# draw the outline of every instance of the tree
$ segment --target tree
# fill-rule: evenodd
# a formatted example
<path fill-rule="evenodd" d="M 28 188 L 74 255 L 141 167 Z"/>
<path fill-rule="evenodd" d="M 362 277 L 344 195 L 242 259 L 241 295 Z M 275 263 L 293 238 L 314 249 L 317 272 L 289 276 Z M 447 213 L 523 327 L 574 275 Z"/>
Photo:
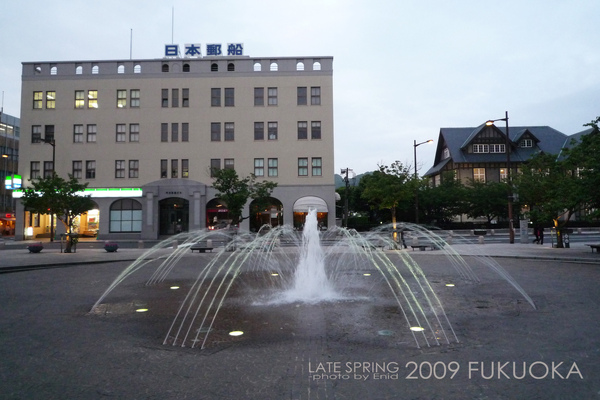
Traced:
<path fill-rule="evenodd" d="M 54 173 L 51 177 L 45 178 L 38 178 L 30 180 L 32 187 L 25 188 L 23 191 L 23 196 L 21 200 L 25 208 L 31 212 L 45 214 L 54 214 L 65 226 L 67 233 L 72 234 L 76 217 L 92 208 L 94 204 L 89 196 L 82 196 L 80 193 L 84 191 L 88 184 L 80 184 L 77 179 L 69 174 L 69 180 L 65 180 Z M 69 254 L 76 239 L 73 235 L 69 235 L 65 252 Z"/>
<path fill-rule="evenodd" d="M 442 173 L 441 180 L 437 186 L 431 186 L 429 185 L 422 187 L 419 193 L 420 204 L 420 208 L 424 213 L 426 221 L 440 225 L 443 225 L 451 222 L 455 216 L 466 213 L 467 209 L 465 200 L 466 196 L 465 188 L 461 181 L 456 176 L 455 171 L 447 171 Z"/>
<path fill-rule="evenodd" d="M 411 174 L 409 168 L 403 165 L 399 161 L 395 161 L 391 166 L 386 166 L 380 165 L 378 170 L 367 176 L 363 177 L 361 183 L 362 185 L 364 180 L 364 188 L 361 197 L 368 201 L 371 208 L 376 209 L 389 209 L 391 212 L 393 227 L 396 230 L 396 210 L 399 208 L 406 210 L 411 206 L 414 192 L 414 187 L 411 181 Z"/>
<path fill-rule="evenodd" d="M 532 158 L 521 170 L 514 183 L 521 201 L 529 206 L 529 210 L 526 214 L 529 218 L 537 223 L 542 223 L 552 221 L 557 233 L 557 247 L 563 247 L 563 232 L 573 214 L 588 198 L 585 190 L 584 181 L 578 177 L 575 157 L 557 158 L 556 155 L 540 153 Z"/>
<path fill-rule="evenodd" d="M 496 182 L 484 182 L 471 179 L 468 186 L 465 188 L 466 194 L 466 215 L 470 218 L 486 217 L 488 226 L 493 219 L 507 215 L 508 203 L 508 188 L 506 183 Z"/>
<path fill-rule="evenodd" d="M 247 178 L 239 179 L 237 172 L 233 169 L 216 169 L 212 172 L 215 179 L 213 186 L 218 192 L 216 197 L 222 200 L 227 206 L 232 225 L 236 225 L 244 219 L 249 218 L 242 216 L 242 211 L 248 199 L 256 200 L 261 205 L 265 205 L 273 190 L 277 185 L 277 183 L 270 181 L 257 182 L 254 174 L 250 174 Z"/>

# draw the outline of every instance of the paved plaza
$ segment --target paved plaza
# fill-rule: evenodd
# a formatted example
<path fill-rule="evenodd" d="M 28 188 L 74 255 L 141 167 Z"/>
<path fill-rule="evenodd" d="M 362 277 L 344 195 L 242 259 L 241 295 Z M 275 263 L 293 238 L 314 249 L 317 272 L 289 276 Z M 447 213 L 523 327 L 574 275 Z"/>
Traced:
<path fill-rule="evenodd" d="M 356 290 L 357 298 L 313 304 L 296 303 L 270 304 L 253 300 L 266 284 L 255 275 L 241 273 L 210 330 L 205 348 L 171 345 L 168 333 L 175 314 L 202 268 L 217 254 L 185 252 L 164 282 L 149 287 L 145 284 L 156 268 L 151 263 L 128 277 L 91 312 L 94 304 L 117 276 L 148 249 L 126 248 L 110 254 L 99 248 L 81 248 L 74 254 L 61 254 L 59 249 L 48 248 L 37 254 L 8 246 L 0 252 L 0 301 L 2 309 L 0 324 L 0 392 L 3 399 L 411 399 L 600 399 L 600 256 L 581 243 L 564 250 L 530 244 L 455 245 L 479 281 L 464 280 L 441 251 L 401 251 L 411 256 L 422 268 L 442 304 L 453 330 L 438 331 L 428 345 L 414 339 L 403 315 L 376 270 L 366 265 L 362 270 L 347 273 L 348 279 L 373 279 Z M 510 275 L 535 303 L 536 309 L 494 269 L 497 264 Z M 152 256 L 166 258 L 175 250 L 166 248 Z M 229 336 L 234 329 L 245 332 L 241 337 Z M 394 261 L 396 253 L 384 251 Z M 144 306 L 148 312 L 135 312 Z"/>

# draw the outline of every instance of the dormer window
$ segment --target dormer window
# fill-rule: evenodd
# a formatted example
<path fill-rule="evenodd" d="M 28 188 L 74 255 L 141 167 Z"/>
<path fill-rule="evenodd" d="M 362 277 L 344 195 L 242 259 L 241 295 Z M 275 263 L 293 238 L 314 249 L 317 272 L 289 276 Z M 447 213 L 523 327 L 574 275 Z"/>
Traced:
<path fill-rule="evenodd" d="M 450 152 L 448 148 L 444 148 L 442 154 L 442 159 L 446 159 L 450 157 Z"/>
<path fill-rule="evenodd" d="M 506 145 L 504 144 L 491 144 L 490 147 L 490 153 L 505 153 L 506 151 Z"/>
<path fill-rule="evenodd" d="M 520 142 L 519 146 L 522 148 L 529 148 L 533 147 L 533 140 L 531 139 L 522 139 Z"/>
<path fill-rule="evenodd" d="M 473 153 L 489 153 L 489 145 L 487 144 L 473 144 Z"/>

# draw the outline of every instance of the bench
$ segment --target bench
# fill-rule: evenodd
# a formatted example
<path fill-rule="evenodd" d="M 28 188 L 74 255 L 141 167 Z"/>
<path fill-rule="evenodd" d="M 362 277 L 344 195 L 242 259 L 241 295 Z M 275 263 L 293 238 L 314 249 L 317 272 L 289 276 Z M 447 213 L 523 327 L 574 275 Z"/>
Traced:
<path fill-rule="evenodd" d="M 189 248 L 192 252 L 197 251 L 200 253 L 204 253 L 207 251 L 208 251 L 212 252 L 213 248 L 214 247 L 198 246 L 193 246 Z"/>
<path fill-rule="evenodd" d="M 421 251 L 425 251 L 427 247 L 431 247 L 428 245 L 411 245 L 413 251 L 414 251 L 416 247 L 417 248 Z"/>
<path fill-rule="evenodd" d="M 594 252 L 594 248 L 598 254 L 600 248 L 600 244 L 586 244 L 587 247 L 588 245 L 591 249 L 592 253 Z"/>
<path fill-rule="evenodd" d="M 382 244 L 378 244 L 368 243 L 370 244 L 362 245 L 361 247 L 366 250 L 368 249 L 371 250 L 376 250 L 377 248 L 381 249 L 382 252 L 386 246 Z"/>

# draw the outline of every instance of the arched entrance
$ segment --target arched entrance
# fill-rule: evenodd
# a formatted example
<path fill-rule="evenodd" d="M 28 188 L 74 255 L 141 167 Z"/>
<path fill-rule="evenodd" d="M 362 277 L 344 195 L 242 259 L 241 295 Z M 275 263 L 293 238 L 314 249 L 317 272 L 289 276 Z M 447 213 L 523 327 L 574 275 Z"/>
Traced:
<path fill-rule="evenodd" d="M 322 199 L 314 196 L 307 196 L 299 199 L 295 202 L 293 207 L 294 223 L 294 228 L 299 230 L 303 229 L 304 223 L 309 210 L 316 209 L 319 228 L 324 230 L 328 228 L 328 210 L 326 202 Z"/>
<path fill-rule="evenodd" d="M 189 201 L 180 198 L 176 198 L 169 198 L 159 201 L 159 235 L 173 235 L 184 231 L 188 231 L 189 223 Z"/>
<path fill-rule="evenodd" d="M 74 223 L 74 232 L 84 237 L 96 237 L 98 233 L 99 225 L 99 220 L 100 214 L 98 205 L 94 202 L 93 208 L 85 212 L 76 217 Z"/>
<path fill-rule="evenodd" d="M 229 224 L 228 212 L 229 212 L 225 203 L 218 199 L 212 199 L 207 203 L 206 210 L 206 227 L 211 230 L 215 229 L 219 229 L 225 227 Z"/>
<path fill-rule="evenodd" d="M 255 200 L 250 203 L 250 231 L 256 232 L 264 225 L 268 225 L 272 227 L 283 225 L 283 205 L 278 199 L 270 197 L 261 201 Z"/>

